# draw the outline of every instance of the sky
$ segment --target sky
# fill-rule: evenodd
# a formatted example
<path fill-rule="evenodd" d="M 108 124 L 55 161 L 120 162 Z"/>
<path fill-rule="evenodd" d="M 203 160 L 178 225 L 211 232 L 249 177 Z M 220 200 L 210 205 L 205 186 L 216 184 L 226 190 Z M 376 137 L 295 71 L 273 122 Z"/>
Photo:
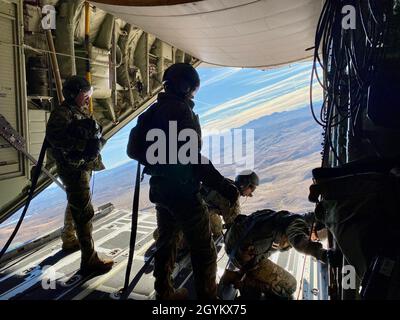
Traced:
<path fill-rule="evenodd" d="M 312 63 L 308 62 L 301 62 L 263 71 L 258 69 L 198 67 L 198 71 L 201 79 L 201 86 L 195 98 L 195 111 L 199 116 L 202 127 L 203 137 L 213 133 L 240 127 L 252 121 L 275 112 L 289 111 L 309 106 L 309 92 Z M 107 169 L 112 169 L 131 160 L 126 156 L 126 145 L 131 128 L 135 125 L 137 121 L 133 121 L 109 140 L 102 152 L 103 160 Z M 314 98 L 315 102 L 320 101 L 322 97 L 322 92 L 315 83 Z"/>

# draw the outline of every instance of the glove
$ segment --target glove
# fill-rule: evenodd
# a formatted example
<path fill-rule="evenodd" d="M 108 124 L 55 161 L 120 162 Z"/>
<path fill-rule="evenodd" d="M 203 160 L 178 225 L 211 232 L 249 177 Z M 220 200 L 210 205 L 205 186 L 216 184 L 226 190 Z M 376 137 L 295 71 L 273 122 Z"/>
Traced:
<path fill-rule="evenodd" d="M 224 178 L 220 184 L 217 190 L 220 194 L 230 202 L 231 206 L 236 203 L 240 195 L 240 193 L 236 186 L 229 180 L 225 178 Z"/>
<path fill-rule="evenodd" d="M 327 253 L 326 255 L 327 250 L 323 249 L 323 247 L 321 243 L 317 242 L 313 242 L 308 239 L 304 238 L 299 241 L 295 243 L 293 243 L 294 248 L 298 251 L 303 253 L 307 255 L 310 255 L 314 257 L 318 260 L 324 263 L 327 263 Z"/>
<path fill-rule="evenodd" d="M 324 264 L 327 264 L 328 262 L 327 254 L 328 250 L 324 249 L 319 249 L 321 250 L 317 251 L 316 258 Z"/>
<path fill-rule="evenodd" d="M 95 160 L 100 153 L 102 147 L 102 143 L 100 139 L 89 139 L 87 143 L 84 151 L 83 152 L 83 156 L 85 160 L 90 161 Z"/>
<path fill-rule="evenodd" d="M 321 245 L 321 247 L 316 247 L 318 248 L 313 251 L 315 252 L 313 255 L 315 258 L 324 264 L 328 264 L 328 263 L 333 266 L 332 263 L 333 260 L 331 260 L 333 256 L 332 255 L 332 250 L 327 250 L 322 248 L 322 246 L 320 243 L 316 242 L 313 243 Z"/>
<path fill-rule="evenodd" d="M 343 257 L 340 251 L 338 250 L 333 249 L 329 249 L 326 254 L 327 258 L 327 262 L 333 267 L 341 267 L 343 261 Z"/>

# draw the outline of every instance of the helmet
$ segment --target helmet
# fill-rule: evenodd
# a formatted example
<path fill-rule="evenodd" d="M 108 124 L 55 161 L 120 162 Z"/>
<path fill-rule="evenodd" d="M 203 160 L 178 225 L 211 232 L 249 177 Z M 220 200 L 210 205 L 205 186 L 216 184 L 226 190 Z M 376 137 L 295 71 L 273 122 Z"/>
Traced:
<path fill-rule="evenodd" d="M 84 92 L 92 90 L 91 84 L 85 78 L 80 76 L 75 75 L 67 78 L 64 82 L 62 91 L 65 99 L 68 103 L 74 103 L 75 98 L 78 96 L 81 91 L 85 91 Z"/>
<path fill-rule="evenodd" d="M 178 96 L 187 97 L 188 94 L 200 86 L 200 79 L 199 75 L 193 66 L 187 63 L 176 63 L 167 68 L 164 73 L 162 81 L 163 81 L 165 90 L 172 92 L 178 95 Z"/>
<path fill-rule="evenodd" d="M 249 170 L 245 170 L 240 173 L 236 176 L 235 180 L 235 184 L 241 191 L 247 188 L 248 187 L 253 186 L 255 187 L 259 185 L 259 178 L 257 174 L 253 171 Z"/>

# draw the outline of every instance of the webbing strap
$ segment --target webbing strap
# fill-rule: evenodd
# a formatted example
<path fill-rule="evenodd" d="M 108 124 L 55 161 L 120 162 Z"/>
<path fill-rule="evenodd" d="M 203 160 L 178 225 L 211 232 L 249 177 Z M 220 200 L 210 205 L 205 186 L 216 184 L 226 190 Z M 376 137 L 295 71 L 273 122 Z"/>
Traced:
<path fill-rule="evenodd" d="M 47 140 L 45 139 L 42 145 L 37 164 L 36 165 L 32 177 L 31 184 L 26 202 L 22 213 L 14 230 L 6 243 L 0 253 L 0 260 L 6 252 L 16 235 L 22 223 L 30 204 L 30 203 L 33 198 L 35 189 L 36 189 L 37 183 L 41 173 L 45 155 L 48 144 Z"/>
<path fill-rule="evenodd" d="M 140 193 L 141 171 L 141 166 L 139 162 L 137 165 L 137 169 L 135 187 L 133 200 L 132 213 L 130 243 L 128 261 L 126 270 L 124 286 L 122 290 L 122 294 L 121 297 L 126 299 L 129 294 L 128 288 L 129 284 L 131 269 L 133 261 L 134 255 L 135 246 L 137 230 L 138 220 L 139 198 Z"/>

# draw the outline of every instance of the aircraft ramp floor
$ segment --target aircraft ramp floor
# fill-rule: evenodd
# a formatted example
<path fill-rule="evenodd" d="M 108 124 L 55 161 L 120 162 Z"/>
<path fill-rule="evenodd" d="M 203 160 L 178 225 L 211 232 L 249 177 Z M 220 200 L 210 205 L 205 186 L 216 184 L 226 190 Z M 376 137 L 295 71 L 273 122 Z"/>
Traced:
<path fill-rule="evenodd" d="M 131 220 L 131 212 L 115 209 L 94 222 L 94 238 L 96 247 L 100 254 L 113 259 L 115 263 L 111 271 L 103 275 L 86 277 L 79 274 L 80 251 L 67 254 L 61 250 L 61 240 L 58 238 L 43 244 L 38 248 L 24 253 L 6 262 L 0 266 L 0 300 L 45 300 L 120 299 L 119 290 L 123 287 L 126 267 L 128 258 Z M 319 272 L 323 267 L 311 257 L 307 257 L 304 264 L 305 256 L 291 250 L 286 252 L 274 254 L 270 259 L 284 267 L 295 276 L 298 281 L 298 288 L 293 298 L 312 300 L 327 299 L 325 272 Z M 153 232 L 156 227 L 155 213 L 151 211 L 141 211 L 139 217 L 134 260 L 131 271 L 131 280 L 142 267 L 154 248 Z M 175 283 L 177 287 L 183 286 L 189 289 L 190 298 L 194 299 L 193 280 L 189 255 L 181 255 L 174 272 Z M 128 298 L 138 300 L 152 300 L 155 296 L 153 287 L 152 264 L 144 269 L 143 275 Z M 227 263 L 227 257 L 221 241 L 217 243 L 218 257 L 218 277 L 221 276 Z"/>

